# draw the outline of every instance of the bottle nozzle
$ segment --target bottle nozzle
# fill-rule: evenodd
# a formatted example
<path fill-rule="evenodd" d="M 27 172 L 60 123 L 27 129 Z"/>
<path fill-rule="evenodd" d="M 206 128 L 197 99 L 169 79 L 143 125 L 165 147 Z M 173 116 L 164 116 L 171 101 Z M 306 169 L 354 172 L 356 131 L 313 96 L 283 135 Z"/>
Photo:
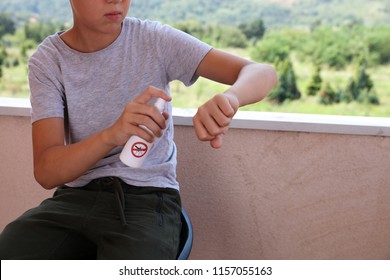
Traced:
<path fill-rule="evenodd" d="M 163 112 L 165 108 L 165 105 L 166 101 L 164 99 L 160 98 L 158 98 L 154 105 L 160 112 Z"/>

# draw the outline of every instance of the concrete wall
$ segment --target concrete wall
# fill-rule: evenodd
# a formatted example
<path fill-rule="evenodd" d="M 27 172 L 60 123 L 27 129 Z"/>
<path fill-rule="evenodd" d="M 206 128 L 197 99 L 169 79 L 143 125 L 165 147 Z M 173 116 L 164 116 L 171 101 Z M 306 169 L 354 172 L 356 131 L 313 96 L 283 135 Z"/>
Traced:
<path fill-rule="evenodd" d="M 225 139 L 224 147 L 218 151 L 195 139 L 192 126 L 177 126 L 175 138 L 179 151 L 178 177 L 182 185 L 183 203 L 190 215 L 194 225 L 195 237 L 191 258 L 196 259 L 390 259 L 390 254 L 390 141 L 389 137 L 270 131 L 242 129 L 231 129 Z M 34 181 L 32 174 L 31 136 L 29 118 L 0 116 L 0 230 L 10 221 L 52 193 L 41 189 Z"/>
<path fill-rule="evenodd" d="M 5 225 L 28 209 L 37 205 L 42 199 L 51 195 L 52 191 L 46 191 L 35 182 L 32 169 L 32 152 L 31 129 L 30 121 L 28 117 L 16 117 L 0 116 L 0 231 Z"/>

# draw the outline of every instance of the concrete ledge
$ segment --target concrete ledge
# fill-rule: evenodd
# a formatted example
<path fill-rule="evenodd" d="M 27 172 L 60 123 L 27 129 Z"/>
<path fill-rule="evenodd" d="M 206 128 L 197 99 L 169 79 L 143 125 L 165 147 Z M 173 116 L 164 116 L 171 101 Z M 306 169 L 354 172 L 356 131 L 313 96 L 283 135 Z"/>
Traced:
<path fill-rule="evenodd" d="M 239 111 L 235 117 L 231 126 L 231 128 L 265 130 L 280 131 L 303 132 L 326 133 L 358 135 L 385 136 L 390 136 L 390 118 L 362 117 L 301 114 Z M 0 115 L 7 116 L 29 116 L 31 108 L 28 99 L 5 98 L 0 98 Z M 187 109 L 173 108 L 173 116 L 175 125 L 192 126 L 192 116 L 196 113 L 196 109 Z"/>
<path fill-rule="evenodd" d="M 31 105 L 30 104 L 29 99 L 9 98 L 0 97 L 0 116 L 30 116 L 31 109 Z"/>
<path fill-rule="evenodd" d="M 361 117 L 347 116 L 318 115 L 304 114 L 273 113 L 269 112 L 257 112 L 239 111 L 236 115 L 231 126 L 232 128 L 264 130 L 279 131 L 302 132 L 341 134 L 380 136 L 390 136 L 390 118 Z M 174 108 L 173 113 L 176 125 L 188 126 L 192 126 L 192 116 L 196 113 L 196 109 L 184 109 Z"/>

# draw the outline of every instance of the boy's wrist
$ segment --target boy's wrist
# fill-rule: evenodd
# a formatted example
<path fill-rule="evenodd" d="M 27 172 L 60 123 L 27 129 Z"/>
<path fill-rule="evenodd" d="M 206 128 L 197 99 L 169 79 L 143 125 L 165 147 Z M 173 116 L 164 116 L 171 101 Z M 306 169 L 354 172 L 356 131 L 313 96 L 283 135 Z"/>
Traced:
<path fill-rule="evenodd" d="M 101 131 L 100 136 L 101 142 L 107 147 L 111 149 L 115 148 L 116 146 L 113 142 L 109 132 L 108 129 L 104 129 L 106 130 Z"/>
<path fill-rule="evenodd" d="M 234 108 L 235 112 L 237 112 L 237 111 L 241 106 L 239 98 L 235 90 L 231 88 L 224 92 L 224 94 L 228 99 L 232 107 Z"/>

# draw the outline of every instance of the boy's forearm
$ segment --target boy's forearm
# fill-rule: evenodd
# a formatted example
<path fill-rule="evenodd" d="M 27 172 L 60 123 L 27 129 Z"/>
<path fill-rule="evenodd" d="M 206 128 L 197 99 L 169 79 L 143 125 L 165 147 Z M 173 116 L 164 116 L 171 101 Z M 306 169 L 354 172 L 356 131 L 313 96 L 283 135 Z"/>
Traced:
<path fill-rule="evenodd" d="M 92 136 L 89 138 L 81 142 L 66 146 L 59 146 L 50 148 L 41 156 L 39 161 L 34 166 L 34 175 L 39 184 L 46 189 L 52 189 L 60 185 L 73 181 L 82 175 L 98 162 L 102 158 L 108 154 L 113 148 L 112 146 L 106 144 L 104 140 L 103 132 Z"/>
<path fill-rule="evenodd" d="M 277 84 L 277 76 L 276 72 L 272 66 L 266 64 L 252 63 L 243 67 L 235 83 L 227 90 L 225 94 L 234 94 L 238 101 L 240 107 L 258 102 L 265 98 L 269 93 Z"/>

